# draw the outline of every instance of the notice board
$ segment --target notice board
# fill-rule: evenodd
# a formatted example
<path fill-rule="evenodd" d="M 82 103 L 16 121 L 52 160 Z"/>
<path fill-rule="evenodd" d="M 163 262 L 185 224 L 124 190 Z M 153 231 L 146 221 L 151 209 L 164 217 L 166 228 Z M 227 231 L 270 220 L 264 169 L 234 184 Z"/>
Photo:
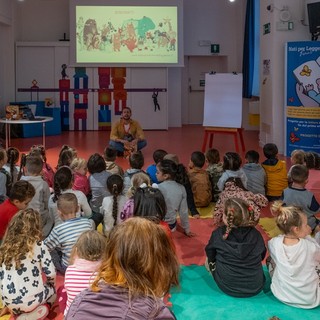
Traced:
<path fill-rule="evenodd" d="M 243 79 L 242 74 L 234 73 L 216 73 L 212 74 L 206 74 L 205 79 L 204 113 L 203 126 L 211 127 L 241 128 L 242 122 L 242 87 Z"/>

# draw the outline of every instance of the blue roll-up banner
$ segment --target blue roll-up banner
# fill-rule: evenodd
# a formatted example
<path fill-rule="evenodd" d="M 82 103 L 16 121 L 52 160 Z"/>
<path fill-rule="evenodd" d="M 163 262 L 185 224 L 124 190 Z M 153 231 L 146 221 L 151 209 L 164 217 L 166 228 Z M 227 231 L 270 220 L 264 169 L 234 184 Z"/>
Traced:
<path fill-rule="evenodd" d="M 314 41 L 301 41 L 299 42 L 288 42 L 286 45 L 286 72 L 285 77 L 286 81 L 285 85 L 286 93 L 285 97 L 286 101 L 285 103 L 286 147 L 286 155 L 290 157 L 292 150 L 299 149 L 306 151 L 320 152 L 320 42 Z"/>

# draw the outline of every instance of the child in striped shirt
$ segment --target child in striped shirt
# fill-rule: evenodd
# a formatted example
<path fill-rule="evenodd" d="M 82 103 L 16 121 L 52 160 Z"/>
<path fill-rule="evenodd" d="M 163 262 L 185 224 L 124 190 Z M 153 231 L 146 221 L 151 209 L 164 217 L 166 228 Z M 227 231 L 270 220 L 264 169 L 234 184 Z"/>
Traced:
<path fill-rule="evenodd" d="M 49 236 L 44 241 L 48 248 L 52 257 L 53 262 L 56 268 L 60 273 L 64 274 L 68 265 L 72 249 L 78 238 L 83 232 L 94 229 L 93 220 L 87 218 L 77 217 L 76 214 L 79 208 L 77 198 L 74 193 L 65 193 L 60 195 L 57 202 L 58 213 L 63 221 L 63 223 L 58 225 L 53 228 Z"/>
<path fill-rule="evenodd" d="M 66 270 L 64 286 L 67 296 L 66 307 L 65 305 L 64 315 L 66 315 L 69 308 L 76 295 L 88 287 L 93 281 L 96 275 L 96 271 L 101 263 L 101 257 L 106 248 L 106 239 L 102 234 L 94 230 L 83 232 L 82 234 L 78 239 L 72 250 L 70 261 L 70 264 Z M 60 308 L 61 310 L 61 304 L 59 304 Z"/>

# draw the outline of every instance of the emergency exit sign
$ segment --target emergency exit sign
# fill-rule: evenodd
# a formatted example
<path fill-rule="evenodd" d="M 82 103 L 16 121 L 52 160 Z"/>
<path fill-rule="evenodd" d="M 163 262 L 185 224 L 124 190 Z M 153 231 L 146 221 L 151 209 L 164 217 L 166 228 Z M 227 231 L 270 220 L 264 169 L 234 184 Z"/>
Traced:
<path fill-rule="evenodd" d="M 269 34 L 271 30 L 270 31 L 271 28 L 270 23 L 267 23 L 263 25 L 263 32 L 264 36 L 265 34 Z"/>

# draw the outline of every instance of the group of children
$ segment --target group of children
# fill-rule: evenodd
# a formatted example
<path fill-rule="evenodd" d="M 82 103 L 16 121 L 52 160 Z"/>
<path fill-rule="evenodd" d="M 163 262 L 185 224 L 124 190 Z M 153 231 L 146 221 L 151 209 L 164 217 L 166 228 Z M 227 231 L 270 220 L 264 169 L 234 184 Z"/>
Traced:
<path fill-rule="evenodd" d="M 41 315 L 37 319 L 44 319 L 56 297 L 54 282 L 56 270 L 65 275 L 65 287 L 59 292 L 66 318 L 79 319 L 87 316 L 88 309 L 82 303 L 84 298 L 88 306 L 95 306 L 96 290 L 102 298 L 125 291 L 127 295 L 118 307 L 140 294 L 148 307 L 143 311 L 147 314 L 164 312 L 170 319 L 174 317 L 159 299 L 170 290 L 170 285 L 178 283 L 177 259 L 171 233 L 177 229 L 177 214 L 180 214 L 180 223 L 186 236 L 191 237 L 196 235 L 190 230 L 189 213 L 195 218 L 201 217 L 197 208 L 204 207 L 215 201 L 213 216 L 216 227 L 205 249 L 207 256 L 207 267 L 222 291 L 232 296 L 247 297 L 259 293 L 264 285 L 265 279 L 261 263 L 267 252 L 262 235 L 254 228 L 259 221 L 261 208 L 266 207 L 269 201 L 275 201 L 271 208 L 276 217 L 277 225 L 285 234 L 269 241 L 269 267 L 274 271 L 271 289 L 277 298 L 285 303 L 304 308 L 311 308 L 320 305 L 319 278 L 316 267 L 320 261 L 318 244 L 309 235 L 318 231 L 318 221 L 316 214 L 320 207 L 312 193 L 304 188 L 308 180 L 307 155 L 303 156 L 303 163 L 299 163 L 292 154 L 293 165 L 288 174 L 285 162 L 278 159 L 276 144 L 266 144 L 263 149 L 266 160 L 260 164 L 258 151 L 250 150 L 245 155 L 246 162 L 243 167 L 240 155 L 233 152 L 226 152 L 221 163 L 218 149 L 210 149 L 205 154 L 199 151 L 192 152 L 187 169 L 179 160 L 177 156 L 160 149 L 153 153 L 154 162 L 144 171 L 144 158 L 141 151 L 132 153 L 129 158 L 129 169 L 124 170 L 116 163 L 117 151 L 107 146 L 103 154 L 95 153 L 86 160 L 78 157 L 76 149 L 66 145 L 61 148 L 57 165 L 54 170 L 47 162 L 44 147 L 34 145 L 27 156 L 21 156 L 21 166 L 17 166 L 19 155 L 18 150 L 0 150 L 0 190 L 3 202 L 0 206 L 0 278 L 2 299 L 5 306 L 19 319 L 27 319 L 37 313 Z M 278 289 L 284 286 L 293 292 L 299 277 L 307 270 L 312 273 L 308 286 L 314 290 L 302 301 Z M 155 271 L 159 268 L 153 260 L 156 254 L 149 248 L 161 238 L 159 257 L 170 257 L 171 265 L 166 264 L 166 273 Z M 284 277 L 284 262 L 280 259 L 287 259 L 287 265 L 294 264 L 291 279 Z M 150 264 L 142 267 L 145 258 L 140 257 L 145 249 Z M 76 295 L 91 284 L 93 292 L 86 290 L 71 304 Z M 95 318 L 103 317 L 103 310 L 97 305 Z M 121 232 L 127 234 L 121 244 L 116 242 Z M 304 248 L 310 251 L 303 260 L 300 251 Z M 12 274 L 19 275 L 23 281 L 13 280 Z M 118 259 L 119 249 L 123 255 L 120 266 Z M 130 273 L 130 267 L 133 273 L 139 270 L 139 278 Z M 142 229 L 137 236 L 132 228 Z M 146 218 L 152 222 L 140 221 L 138 217 Z M 159 277 L 161 273 L 163 279 L 154 280 L 153 275 Z M 100 285 L 102 279 L 111 287 Z M 47 280 L 43 282 L 41 274 L 46 274 Z M 152 229 L 155 234 L 145 234 Z M 120 288 L 114 291 L 113 284 Z M 154 299 L 158 302 L 154 310 Z M 157 265 L 163 263 L 157 258 Z M 163 231 L 167 240 L 163 239 Z"/>
<path fill-rule="evenodd" d="M 267 259 L 267 265 L 272 280 L 271 289 L 275 297 L 284 303 L 293 306 L 307 309 L 314 308 L 320 305 L 320 243 L 319 222 L 320 206 L 312 192 L 306 189 L 310 169 L 319 169 L 314 160 L 320 158 L 316 153 L 293 150 L 291 158 L 292 165 L 287 173 L 286 163 L 277 158 L 278 151 L 275 144 L 266 144 L 263 149 L 266 160 L 259 165 L 259 154 L 255 151 L 248 151 L 246 155 L 246 163 L 241 169 L 241 158 L 236 154 L 229 152 L 225 154 L 223 164 L 223 173 L 217 183 L 218 188 L 221 192 L 214 209 L 214 220 L 218 228 L 213 233 L 205 249 L 207 257 L 206 266 L 211 273 L 218 286 L 223 292 L 236 297 L 248 297 L 258 294 L 264 286 L 265 278 L 262 267 L 262 262 L 266 257 L 267 249 L 260 233 L 254 228 L 260 217 L 260 209 L 268 205 L 268 200 L 272 201 L 270 208 L 275 218 L 276 223 L 282 234 L 272 239 L 268 243 L 269 255 Z"/>

